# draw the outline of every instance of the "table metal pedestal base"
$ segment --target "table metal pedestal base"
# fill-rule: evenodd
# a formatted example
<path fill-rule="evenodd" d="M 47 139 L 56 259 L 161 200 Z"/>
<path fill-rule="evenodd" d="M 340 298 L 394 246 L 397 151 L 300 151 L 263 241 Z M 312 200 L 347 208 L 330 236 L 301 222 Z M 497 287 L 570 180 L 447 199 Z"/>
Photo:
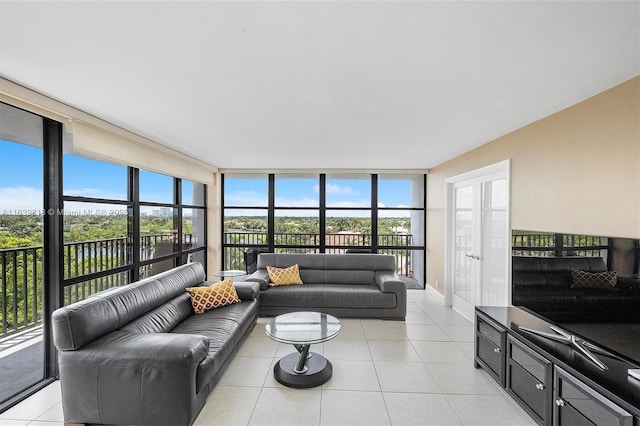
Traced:
<path fill-rule="evenodd" d="M 274 375 L 277 381 L 286 386 L 296 388 L 309 388 L 318 386 L 328 381 L 332 374 L 332 364 L 325 358 L 321 355 L 316 353 L 307 353 L 308 351 L 300 351 L 300 354 L 294 353 L 288 355 L 279 360 L 274 367 Z M 297 368 L 300 362 L 304 363 L 302 369 Z M 296 373 L 296 371 L 304 371 L 300 373 Z"/>

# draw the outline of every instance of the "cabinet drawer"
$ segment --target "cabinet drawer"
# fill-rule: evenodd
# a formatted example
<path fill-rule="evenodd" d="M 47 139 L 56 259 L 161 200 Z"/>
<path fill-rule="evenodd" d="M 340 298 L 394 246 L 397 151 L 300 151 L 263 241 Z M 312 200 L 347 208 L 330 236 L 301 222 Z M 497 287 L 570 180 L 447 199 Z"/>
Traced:
<path fill-rule="evenodd" d="M 633 416 L 585 384 L 570 375 L 556 365 L 554 384 L 554 411 L 555 425 L 562 426 L 591 424 L 605 426 L 633 426 Z"/>
<path fill-rule="evenodd" d="M 521 406 L 541 425 L 552 425 L 552 364 L 548 361 L 508 335 L 507 341 L 508 349 L 506 390 L 515 400 Z"/>
<path fill-rule="evenodd" d="M 496 379 L 504 388 L 505 384 L 505 361 L 506 331 L 495 326 L 486 320 L 481 315 L 476 315 L 476 324 L 475 349 L 476 363 L 484 367 L 494 379 Z"/>
<path fill-rule="evenodd" d="M 478 327 L 477 331 L 496 346 L 502 346 L 502 340 L 504 333 L 491 325 L 485 321 L 481 317 L 478 320 Z"/>

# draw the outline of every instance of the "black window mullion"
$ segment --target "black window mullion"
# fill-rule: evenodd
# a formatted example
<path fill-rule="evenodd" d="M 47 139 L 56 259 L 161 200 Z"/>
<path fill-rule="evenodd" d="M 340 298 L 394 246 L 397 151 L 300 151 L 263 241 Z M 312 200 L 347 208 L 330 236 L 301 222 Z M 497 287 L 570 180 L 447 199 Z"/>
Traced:
<path fill-rule="evenodd" d="M 44 366 L 44 378 L 54 377 L 58 375 L 57 351 L 53 344 L 50 324 L 50 319 L 54 310 L 64 305 L 63 280 L 63 217 L 61 213 L 63 209 L 62 191 L 63 193 L 62 170 L 62 124 L 47 118 L 43 118 L 43 145 L 44 179 L 43 185 L 44 193 L 44 209 L 46 213 L 44 217 L 43 265 L 44 275 L 43 279 L 44 289 L 43 309 L 44 345 L 45 349 Z"/>
<path fill-rule="evenodd" d="M 128 216 L 128 240 L 127 249 L 131 256 L 130 261 L 133 267 L 129 272 L 130 276 L 129 278 L 130 282 L 137 282 L 140 278 L 140 210 L 139 187 L 139 169 L 128 166 L 128 187 L 129 199 L 132 203 L 132 214 Z"/>
<path fill-rule="evenodd" d="M 267 232 L 268 246 L 269 252 L 275 252 L 275 174 L 268 174 L 268 215 Z"/>
<path fill-rule="evenodd" d="M 377 253 L 378 247 L 378 174 L 372 174 L 371 177 L 371 249 L 372 253 Z"/>
<path fill-rule="evenodd" d="M 319 177 L 319 226 L 320 242 L 319 240 L 320 248 L 320 253 L 326 253 L 326 174 L 320 174 Z"/>
<path fill-rule="evenodd" d="M 179 254 L 175 265 L 180 265 L 184 262 L 182 261 L 183 241 L 183 220 L 182 203 L 182 179 L 178 178 L 174 178 L 174 204 L 175 204 L 173 212 L 174 228 L 177 232 L 176 250 Z"/>

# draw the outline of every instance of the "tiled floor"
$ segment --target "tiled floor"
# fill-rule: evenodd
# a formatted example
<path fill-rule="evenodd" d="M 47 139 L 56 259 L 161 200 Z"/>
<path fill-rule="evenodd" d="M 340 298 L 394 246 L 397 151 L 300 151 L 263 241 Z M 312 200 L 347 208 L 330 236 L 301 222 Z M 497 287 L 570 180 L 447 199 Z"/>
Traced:
<path fill-rule="evenodd" d="M 296 351 L 290 346 L 273 342 L 264 335 L 263 318 L 244 344 L 212 393 L 194 426 L 217 425 L 505 425 L 531 425 L 535 424 L 484 371 L 473 369 L 473 325 L 423 290 L 410 290 L 406 322 L 344 319 L 341 334 L 332 341 L 311 347 L 313 351 L 321 353 L 331 360 L 334 368 L 333 376 L 324 386 L 302 390 L 286 388 L 276 382 L 272 373 L 273 364 L 285 354 Z M 62 424 L 59 386 L 56 382 L 24 402 L 0 415 L 0 426 L 49 426 Z"/>

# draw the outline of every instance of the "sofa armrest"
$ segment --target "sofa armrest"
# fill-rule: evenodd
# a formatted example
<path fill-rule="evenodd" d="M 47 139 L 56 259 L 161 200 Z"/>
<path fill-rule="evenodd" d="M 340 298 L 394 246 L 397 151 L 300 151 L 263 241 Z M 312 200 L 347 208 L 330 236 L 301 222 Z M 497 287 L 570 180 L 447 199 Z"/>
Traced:
<path fill-rule="evenodd" d="M 196 395 L 196 374 L 198 366 L 207 356 L 209 349 L 209 339 L 203 336 L 172 333 L 131 333 L 116 330 L 76 351 L 59 351 L 60 378 L 65 422 L 112 424 L 188 424 L 191 418 L 191 407 Z"/>
<path fill-rule="evenodd" d="M 251 281 L 240 281 L 233 284 L 240 299 L 244 301 L 249 301 L 254 299 L 258 296 L 260 289 L 259 283 Z"/>
<path fill-rule="evenodd" d="M 407 292 L 406 285 L 394 271 L 376 271 L 375 276 L 375 282 L 380 288 L 382 292 L 395 294 L 397 306 L 389 316 L 392 319 L 397 319 L 404 320 L 406 315 L 407 297 Z"/>
<path fill-rule="evenodd" d="M 385 271 L 376 271 L 375 276 L 375 282 L 380 288 L 382 292 L 391 292 L 406 291 L 406 286 L 404 282 L 400 280 L 399 276 L 395 272 Z"/>
<path fill-rule="evenodd" d="M 265 290 L 269 288 L 270 279 L 268 273 L 266 269 L 258 269 L 253 272 L 250 276 L 245 279 L 245 282 L 251 281 L 258 282 L 260 286 L 260 290 Z"/>

